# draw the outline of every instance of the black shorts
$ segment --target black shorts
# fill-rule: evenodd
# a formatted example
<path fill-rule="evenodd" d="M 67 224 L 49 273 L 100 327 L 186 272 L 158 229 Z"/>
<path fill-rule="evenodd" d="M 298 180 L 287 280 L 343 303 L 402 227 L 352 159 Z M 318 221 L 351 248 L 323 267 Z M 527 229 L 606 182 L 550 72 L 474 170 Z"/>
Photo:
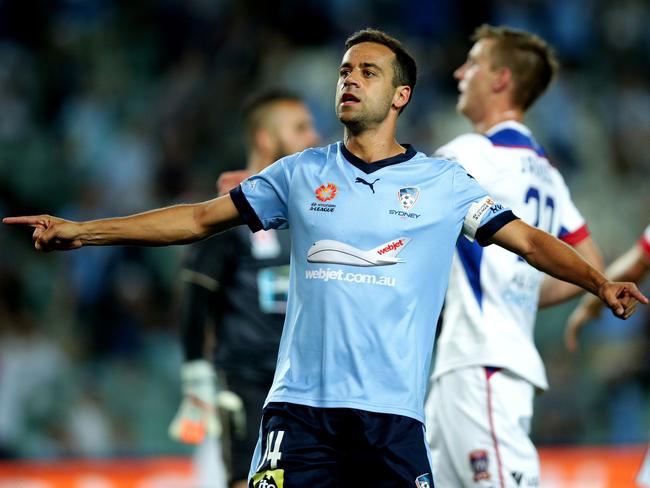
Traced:
<path fill-rule="evenodd" d="M 289 403 L 271 403 L 264 409 L 260 437 L 254 458 L 255 472 L 249 482 L 249 488 L 340 488 L 351 487 L 394 488 L 398 487 L 429 488 L 434 487 L 423 424 L 415 419 L 399 415 L 377 413 L 347 408 L 317 408 Z"/>

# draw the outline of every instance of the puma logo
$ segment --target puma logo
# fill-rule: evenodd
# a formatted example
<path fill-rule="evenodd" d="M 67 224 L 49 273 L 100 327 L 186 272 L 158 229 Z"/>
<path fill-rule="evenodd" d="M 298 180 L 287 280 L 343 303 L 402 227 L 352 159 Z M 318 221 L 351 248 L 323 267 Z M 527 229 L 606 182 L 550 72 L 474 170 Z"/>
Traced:
<path fill-rule="evenodd" d="M 359 177 L 357 177 L 355 181 L 355 183 L 361 183 L 368 186 L 371 190 L 373 194 L 375 194 L 374 185 L 378 180 L 379 182 L 379 178 L 376 179 L 371 183 Z"/>

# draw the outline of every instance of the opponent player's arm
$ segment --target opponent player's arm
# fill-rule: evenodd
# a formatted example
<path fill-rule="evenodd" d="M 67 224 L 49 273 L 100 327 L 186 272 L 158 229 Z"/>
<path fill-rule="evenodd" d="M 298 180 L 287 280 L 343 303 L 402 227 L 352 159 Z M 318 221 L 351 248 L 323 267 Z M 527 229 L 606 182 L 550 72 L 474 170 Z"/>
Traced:
<path fill-rule="evenodd" d="M 499 229 L 487 242 L 494 243 L 521 256 L 530 264 L 541 271 L 562 280 L 575 284 L 597 296 L 620 318 L 627 319 L 634 311 L 637 300 L 645 304 L 649 301 L 638 289 L 634 283 L 626 282 L 610 282 L 603 274 L 593 267 L 569 246 L 556 238 L 519 220 L 513 220 Z"/>
<path fill-rule="evenodd" d="M 606 274 L 611 280 L 622 281 L 630 281 L 637 282 L 643 278 L 646 273 L 650 270 L 650 257 L 644 251 L 638 243 L 613 262 L 606 270 Z M 577 350 L 578 346 L 578 336 L 582 328 L 591 320 L 597 318 L 600 314 L 604 305 L 602 302 L 592 295 L 586 295 L 569 317 L 565 331 L 565 341 L 567 348 L 571 351 Z"/>
<path fill-rule="evenodd" d="M 584 289 L 572 284 L 550 276 L 545 276 L 541 286 L 538 306 L 541 308 L 555 305 L 568 300 L 584 292 Z M 577 244 L 572 247 L 588 262 L 599 271 L 603 271 L 605 267 L 603 259 L 599 250 L 591 236 L 588 236 Z M 619 281 L 636 281 L 634 280 L 616 280 Z M 600 303 L 602 302 L 593 297 Z"/>
<path fill-rule="evenodd" d="M 181 383 L 183 395 L 180 405 L 169 426 L 168 431 L 172 439 L 185 443 L 194 444 L 202 442 L 205 438 L 219 435 L 220 429 L 216 406 L 217 400 L 216 374 L 211 362 L 206 359 L 204 355 L 206 327 L 211 303 L 214 299 L 214 292 L 218 284 L 206 275 L 201 275 L 186 268 L 181 272 L 184 284 L 181 305 L 181 321 L 180 326 L 184 355 L 184 361 L 181 367 Z"/>
<path fill-rule="evenodd" d="M 37 250 L 43 251 L 76 249 L 83 246 L 118 245 L 135 245 L 158 246 L 191 243 L 243 223 L 241 218 L 229 194 L 211 200 L 194 204 L 183 204 L 154 210 L 125 217 L 110 218 L 83 222 L 74 222 L 47 215 L 8 217 L 3 219 L 4 223 L 14 225 L 27 225 L 35 228 L 32 238 Z"/>
<path fill-rule="evenodd" d="M 180 336 L 185 357 L 180 371 L 183 397 L 176 414 L 170 423 L 168 431 L 173 440 L 192 444 L 201 442 L 207 437 L 213 437 L 219 434 L 220 430 L 217 412 L 217 375 L 214 367 L 208 358 L 212 357 L 212 351 L 207 350 L 206 343 L 212 345 L 212 341 L 206 341 L 209 323 L 214 321 L 215 328 L 221 321 L 222 307 L 216 305 L 221 301 L 220 290 L 220 283 L 225 279 L 224 264 L 233 260 L 232 234 L 215 237 L 208 241 L 197 243 L 190 248 L 181 272 L 182 288 L 180 314 Z"/>
<path fill-rule="evenodd" d="M 181 275 L 183 283 L 183 289 L 181 294 L 180 313 L 180 322 L 179 326 L 181 342 L 183 347 L 185 361 L 192 361 L 206 358 L 206 342 L 207 326 L 215 307 L 215 292 L 219 285 L 216 281 L 207 276 L 186 268 L 182 270 Z"/>

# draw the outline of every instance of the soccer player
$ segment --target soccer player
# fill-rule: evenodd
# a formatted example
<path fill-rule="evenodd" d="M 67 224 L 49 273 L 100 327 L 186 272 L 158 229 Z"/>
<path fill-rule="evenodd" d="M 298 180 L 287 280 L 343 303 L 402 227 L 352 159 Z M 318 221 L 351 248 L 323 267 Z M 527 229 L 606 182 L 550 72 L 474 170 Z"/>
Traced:
<path fill-rule="evenodd" d="M 162 245 L 191 242 L 245 222 L 253 230 L 291 227 L 291 269 L 287 311 L 273 384 L 265 403 L 259 438 L 251 466 L 249 485 L 255 488 L 271 487 L 434 486 L 423 426 L 423 408 L 436 323 L 444 297 L 455 244 L 461 233 L 483 245 L 496 244 L 524 256 L 530 263 L 559 278 L 569 280 L 602 298 L 618 317 L 625 318 L 636 300 L 648 303 L 633 283 L 612 283 L 561 241 L 517 219 L 510 210 L 489 197 L 483 188 L 456 163 L 428 157 L 395 139 L 398 116 L 410 101 L 416 78 L 416 63 L 399 41 L 375 29 L 357 32 L 347 40 L 336 89 L 336 113 L 345 128 L 343 141 L 283 158 L 226 195 L 203 203 L 175 206 L 125 217 L 75 223 L 46 215 L 5 218 L 4 223 L 33 226 L 36 250 L 73 249 L 86 245 Z"/>
<path fill-rule="evenodd" d="M 226 426 L 228 435 L 223 438 L 224 460 L 228 466 L 229 486 L 237 488 L 245 488 L 251 458 L 257 439 L 263 404 L 272 382 L 285 313 L 288 288 L 290 246 L 288 230 L 270 230 L 253 233 L 244 226 L 192 245 L 181 275 L 184 283 L 181 325 L 185 361 L 181 372 L 184 394 L 183 402 L 170 427 L 171 436 L 184 442 L 195 443 L 216 430 L 214 367 L 204 357 L 206 328 L 209 322 L 215 327 L 216 347 L 214 358 L 220 385 L 237 396 L 219 395 L 221 399 L 243 401 L 244 422 L 237 422 L 240 412 Z M 243 112 L 248 151 L 248 163 L 245 170 L 228 172 L 221 175 L 218 184 L 219 194 L 225 194 L 248 176 L 258 173 L 278 159 L 316 145 L 319 138 L 309 109 L 299 97 L 287 91 L 273 90 L 254 95 L 245 105 Z M 229 410 L 220 402 L 225 414 Z"/>
<path fill-rule="evenodd" d="M 542 284 L 543 274 L 518 256 L 495 246 L 484 248 L 461 237 L 457 243 L 447 295 L 441 334 L 438 341 L 430 394 L 426 408 L 428 433 L 434 471 L 441 486 L 468 487 L 493 487 L 538 486 L 540 471 L 538 456 L 529 436 L 535 391 L 548 389 L 544 365 L 534 344 L 533 331 L 538 304 L 550 305 L 574 296 L 580 289 L 555 279 Z M 474 43 L 465 62 L 454 72 L 460 93 L 456 108 L 473 124 L 474 132 L 460 136 L 437 150 L 436 156 L 457 161 L 498 201 L 512 209 L 524 222 L 557 236 L 602 270 L 602 259 L 590 236 L 585 221 L 573 203 L 563 177 L 549 162 L 543 150 L 523 121 L 526 112 L 549 85 L 556 71 L 557 63 L 548 45 L 537 36 L 510 28 L 482 25 L 471 36 Z"/>

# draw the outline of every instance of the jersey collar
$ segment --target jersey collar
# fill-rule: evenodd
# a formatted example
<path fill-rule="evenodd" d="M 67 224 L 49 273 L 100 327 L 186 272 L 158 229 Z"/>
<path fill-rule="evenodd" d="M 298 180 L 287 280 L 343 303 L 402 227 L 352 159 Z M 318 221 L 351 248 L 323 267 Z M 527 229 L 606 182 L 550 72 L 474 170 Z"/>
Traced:
<path fill-rule="evenodd" d="M 521 123 L 514 121 L 504 121 L 494 126 L 484 134 L 491 141 L 493 145 L 502 147 L 513 148 L 530 149 L 536 152 L 538 156 L 545 158 L 547 157 L 542 147 L 537 143 L 529 129 Z"/>
<path fill-rule="evenodd" d="M 494 134 L 505 129 L 512 129 L 517 131 L 529 137 L 532 136 L 530 129 L 523 124 L 517 121 L 513 120 L 508 120 L 499 123 L 493 126 L 485 132 L 485 135 L 489 137 Z"/>
<path fill-rule="evenodd" d="M 344 142 L 340 142 L 341 152 L 346 160 L 360 170 L 367 174 L 369 174 L 382 168 L 407 161 L 413 158 L 418 152 L 409 144 L 400 144 L 407 149 L 405 153 L 371 163 L 368 163 L 350 152 L 345 146 Z"/>

